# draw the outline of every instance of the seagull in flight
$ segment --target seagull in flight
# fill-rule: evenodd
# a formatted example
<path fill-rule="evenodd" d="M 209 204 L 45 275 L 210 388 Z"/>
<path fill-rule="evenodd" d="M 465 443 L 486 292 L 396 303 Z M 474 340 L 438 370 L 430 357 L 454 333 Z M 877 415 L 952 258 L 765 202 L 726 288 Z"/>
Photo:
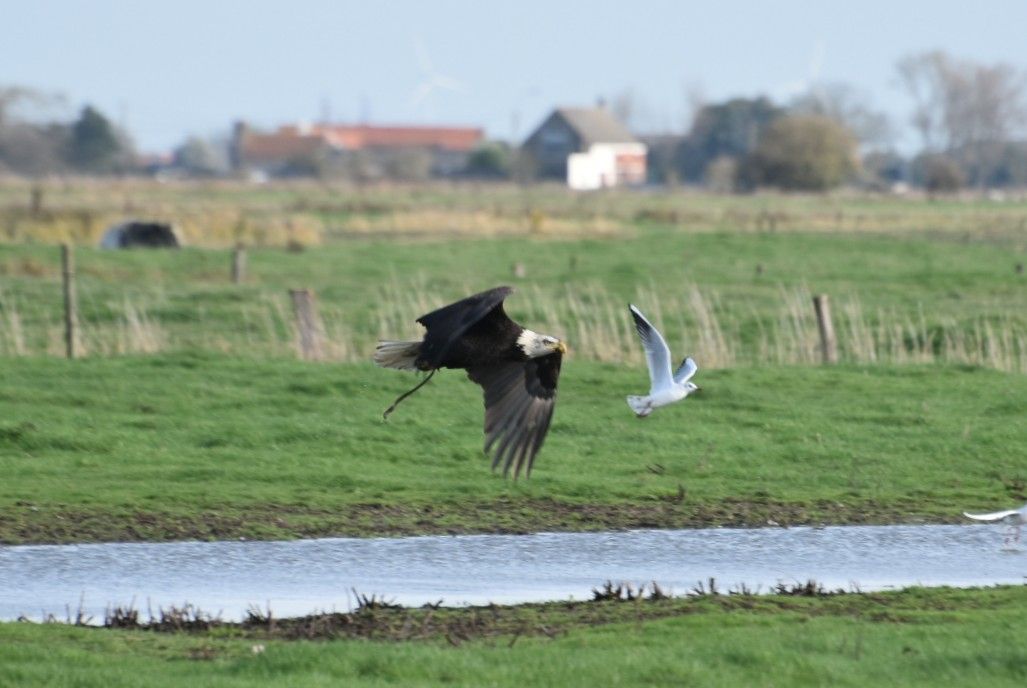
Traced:
<path fill-rule="evenodd" d="M 686 358 L 676 370 L 672 372 L 670 351 L 661 333 L 650 323 L 636 306 L 628 304 L 637 331 L 645 350 L 651 384 L 649 393 L 645 396 L 627 396 L 627 403 L 639 418 L 647 416 L 655 409 L 681 400 L 700 388 L 690 381 L 699 368 L 691 357 Z"/>
<path fill-rule="evenodd" d="M 1004 544 L 1008 546 L 1014 543 L 1019 543 L 1021 534 L 1021 526 L 1027 522 L 1027 504 L 1017 509 L 1013 509 L 989 513 L 979 514 L 975 514 L 964 512 L 964 516 L 975 520 L 984 521 L 998 521 L 1006 519 L 1010 519 L 1010 529 L 1005 538 Z"/>

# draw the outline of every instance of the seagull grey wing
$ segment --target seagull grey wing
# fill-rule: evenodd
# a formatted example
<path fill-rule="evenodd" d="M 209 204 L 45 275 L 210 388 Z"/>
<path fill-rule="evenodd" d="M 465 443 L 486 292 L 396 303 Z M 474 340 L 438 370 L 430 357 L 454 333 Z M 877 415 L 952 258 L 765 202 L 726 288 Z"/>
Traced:
<path fill-rule="evenodd" d="M 678 384 L 683 384 L 691 379 L 699 369 L 696 363 L 691 357 L 687 357 L 673 374 L 674 381 Z"/>
<path fill-rule="evenodd" d="M 965 516 L 972 519 L 984 521 L 997 521 L 1012 516 L 1021 514 L 1019 510 L 1006 510 L 1002 511 L 982 514 L 973 514 L 965 512 L 962 514 Z"/>
<path fill-rule="evenodd" d="M 554 411 L 556 390 L 562 358 L 561 354 L 556 353 L 522 362 L 511 362 L 468 369 L 468 377 L 483 387 L 485 410 L 485 453 L 493 452 L 492 469 L 502 464 L 505 477 L 513 466 L 515 479 L 523 468 L 526 476 L 530 475 L 534 460 L 546 437 Z"/>
<path fill-rule="evenodd" d="M 437 367 L 441 363 L 452 344 L 474 325 L 490 314 L 497 318 L 508 319 L 502 308 L 503 300 L 513 292 L 513 288 L 504 286 L 476 294 L 421 316 L 416 320 L 427 329 L 420 351 L 420 358 L 433 367 Z"/>
<path fill-rule="evenodd" d="M 660 333 L 633 304 L 629 304 L 629 308 L 633 317 L 636 329 L 645 350 L 651 383 L 651 394 L 671 386 L 673 380 L 671 372 L 671 361 L 669 349 L 664 339 Z"/>

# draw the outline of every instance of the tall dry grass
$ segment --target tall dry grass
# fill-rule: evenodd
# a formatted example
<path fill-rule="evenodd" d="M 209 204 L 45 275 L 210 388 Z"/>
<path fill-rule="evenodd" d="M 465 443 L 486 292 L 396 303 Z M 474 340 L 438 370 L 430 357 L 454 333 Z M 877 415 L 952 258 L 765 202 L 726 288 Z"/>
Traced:
<path fill-rule="evenodd" d="M 612 190 L 590 194 L 572 193 L 560 185 L 446 183 L 357 185 L 311 181 L 279 181 L 264 186 L 235 181 L 159 183 L 151 180 L 56 179 L 41 183 L 7 178 L 0 186 L 0 242 L 75 242 L 95 244 L 108 226 L 134 217 L 173 222 L 192 246 L 225 247 L 240 241 L 256 246 L 312 245 L 350 236 L 413 237 L 523 235 L 556 236 L 617 235 L 651 225 L 672 226 L 681 231 L 872 233 L 971 233 L 979 239 L 998 238 L 1024 248 L 1027 225 L 1027 207 L 1021 194 L 998 202 L 973 195 L 930 202 L 921 197 L 853 192 L 811 196 L 774 194 L 724 195 L 670 188 L 659 190 Z M 42 207 L 34 210 L 29 202 L 32 187 L 43 188 Z"/>
<path fill-rule="evenodd" d="M 817 364 L 820 360 L 820 340 L 810 292 L 806 288 L 780 289 L 776 307 L 762 313 L 739 313 L 724 307 L 717 292 L 689 284 L 671 294 L 639 287 L 633 300 L 663 333 L 675 355 L 692 355 L 703 367 L 716 368 L 755 364 Z M 865 364 L 952 363 L 984 366 L 1010 372 L 1027 372 L 1027 327 L 1018 319 L 981 317 L 961 322 L 950 318 L 930 319 L 923 312 L 914 317 L 883 309 L 868 314 L 855 294 L 834 298 L 834 318 L 840 361 Z M 239 356 L 296 356 L 299 336 L 287 294 L 267 294 L 241 307 L 241 323 L 207 316 L 201 311 L 188 323 L 163 323 L 153 313 L 163 297 L 156 293 L 106 305 L 116 316 L 98 317 L 99 308 L 83 308 L 79 320 L 81 348 L 86 355 L 148 354 L 184 350 L 211 350 Z M 533 287 L 518 301 L 516 317 L 536 330 L 559 336 L 569 343 L 572 358 L 642 365 L 645 360 L 625 304 L 596 283 L 552 293 Z M 324 355 L 330 361 L 367 361 L 378 339 L 419 339 L 422 331 L 415 318 L 447 302 L 446 296 L 432 292 L 424 278 L 410 280 L 393 279 L 383 287 L 370 321 L 359 326 L 345 303 L 321 304 L 320 313 L 325 336 Z M 31 320 L 23 316 L 23 304 L 10 293 L 0 291 L 0 356 L 64 355 L 62 313 L 35 313 Z M 89 303 L 89 293 L 79 300 Z"/>

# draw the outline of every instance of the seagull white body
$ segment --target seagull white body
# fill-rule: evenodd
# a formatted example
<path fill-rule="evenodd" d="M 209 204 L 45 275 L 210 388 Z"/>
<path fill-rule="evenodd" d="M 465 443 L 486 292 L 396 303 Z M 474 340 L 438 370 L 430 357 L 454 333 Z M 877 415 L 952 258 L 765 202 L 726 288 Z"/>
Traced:
<path fill-rule="evenodd" d="M 662 335 L 635 306 L 628 304 L 630 309 L 636 328 L 645 350 L 651 385 L 648 395 L 642 396 L 627 396 L 627 403 L 639 418 L 647 416 L 655 409 L 680 401 L 700 388 L 690 381 L 699 368 L 691 357 L 685 359 L 675 372 L 671 367 L 671 353 Z"/>
<path fill-rule="evenodd" d="M 1011 528 L 1005 539 L 1005 544 L 1009 545 L 1015 542 L 1019 542 L 1021 533 L 1021 526 L 1027 522 L 1027 504 L 1017 509 L 1013 509 L 981 514 L 975 514 L 964 512 L 964 516 L 975 520 L 984 521 L 998 521 L 1008 519 L 1011 524 Z"/>

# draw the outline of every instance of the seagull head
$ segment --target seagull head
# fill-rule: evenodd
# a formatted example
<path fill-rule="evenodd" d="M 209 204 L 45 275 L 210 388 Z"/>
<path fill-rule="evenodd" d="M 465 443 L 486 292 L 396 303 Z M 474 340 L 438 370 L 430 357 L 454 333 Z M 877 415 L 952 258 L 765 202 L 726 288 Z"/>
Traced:
<path fill-rule="evenodd" d="M 684 390 L 685 388 L 686 395 L 701 390 L 701 387 L 689 381 L 683 384 Z"/>

